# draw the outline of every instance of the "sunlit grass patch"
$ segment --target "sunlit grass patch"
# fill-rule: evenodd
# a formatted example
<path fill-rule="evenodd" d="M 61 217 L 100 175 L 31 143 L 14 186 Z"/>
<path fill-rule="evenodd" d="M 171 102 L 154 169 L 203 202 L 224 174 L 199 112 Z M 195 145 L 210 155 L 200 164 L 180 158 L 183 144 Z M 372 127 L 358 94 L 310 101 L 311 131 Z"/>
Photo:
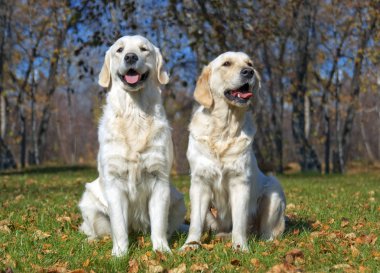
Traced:
<path fill-rule="evenodd" d="M 119 259 L 111 257 L 112 242 L 109 237 L 90 242 L 77 230 L 81 220 L 77 205 L 84 188 L 84 183 L 93 180 L 97 175 L 95 168 L 70 167 L 38 169 L 27 172 L 0 174 L 0 271 L 10 267 L 15 272 L 67 272 L 78 269 L 88 272 L 163 272 L 173 270 L 170 272 L 261 272 L 281 270 L 294 271 L 298 269 L 308 272 L 351 271 L 376 272 L 380 260 L 379 237 L 380 223 L 380 209 L 379 198 L 380 174 L 375 173 L 338 176 L 294 175 L 280 177 L 287 196 L 287 228 L 283 237 L 270 243 L 251 237 L 250 242 L 250 253 L 233 252 L 230 241 L 220 241 L 211 234 L 204 234 L 200 250 L 181 253 L 177 251 L 187 238 L 185 234 L 177 234 L 170 241 L 173 255 L 152 252 L 150 237 L 142 234 L 131 234 L 130 249 L 126 257 Z M 185 176 L 172 179 L 177 187 L 186 194 L 186 204 L 189 208 L 188 190 L 189 186 L 189 178 Z"/>

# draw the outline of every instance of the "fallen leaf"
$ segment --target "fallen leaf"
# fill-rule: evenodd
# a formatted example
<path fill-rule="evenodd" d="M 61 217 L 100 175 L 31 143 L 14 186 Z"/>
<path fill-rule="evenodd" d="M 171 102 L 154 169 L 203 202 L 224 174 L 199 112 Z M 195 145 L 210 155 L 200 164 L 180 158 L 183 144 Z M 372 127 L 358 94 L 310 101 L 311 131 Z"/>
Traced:
<path fill-rule="evenodd" d="M 38 240 L 41 240 L 47 238 L 51 236 L 51 234 L 44 232 L 40 230 L 36 230 L 34 234 L 34 238 Z"/>
<path fill-rule="evenodd" d="M 177 267 L 169 270 L 168 273 L 185 273 L 186 271 L 186 265 L 187 264 L 183 263 L 181 264 Z"/>
<path fill-rule="evenodd" d="M 360 254 L 360 252 L 355 246 L 351 245 L 350 247 L 352 256 L 355 257 L 359 256 Z"/>
<path fill-rule="evenodd" d="M 349 233 L 344 236 L 344 237 L 348 239 L 352 239 L 351 240 L 356 238 L 356 234 L 354 233 Z"/>
<path fill-rule="evenodd" d="M 268 273 L 296 273 L 301 272 L 303 271 L 291 264 L 285 263 L 281 263 L 283 264 L 279 264 L 275 265 L 266 272 Z"/>
<path fill-rule="evenodd" d="M 160 265 L 149 265 L 148 268 L 148 272 L 151 273 L 160 273 L 164 271 L 164 268 Z"/>
<path fill-rule="evenodd" d="M 293 264 L 295 264 L 294 263 L 297 257 L 298 258 L 303 259 L 304 257 L 304 256 L 303 252 L 299 249 L 295 249 L 288 251 L 285 255 L 285 259 L 286 263 Z"/>
<path fill-rule="evenodd" d="M 82 266 L 83 264 L 83 267 L 88 267 L 90 263 L 90 259 L 88 258 L 83 262 Z"/>
<path fill-rule="evenodd" d="M 128 273 L 138 273 L 139 269 L 138 263 L 136 259 L 133 259 L 129 260 L 129 264 L 128 262 L 129 266 Z"/>
<path fill-rule="evenodd" d="M 85 273 L 87 272 L 83 269 L 77 269 L 73 270 L 68 272 L 69 273 Z"/>
<path fill-rule="evenodd" d="M 374 234 L 371 234 L 367 235 L 361 235 L 361 236 L 356 238 L 355 241 L 355 243 L 360 244 L 370 244 L 374 245 L 377 240 L 377 238 Z"/>
<path fill-rule="evenodd" d="M 334 269 L 350 269 L 351 267 L 351 265 L 347 264 L 339 264 L 335 265 L 331 268 Z"/>
<path fill-rule="evenodd" d="M 230 264 L 234 266 L 241 266 L 241 264 L 240 260 L 236 259 L 232 259 L 234 260 L 231 260 Z"/>
<path fill-rule="evenodd" d="M 317 220 L 317 221 L 311 224 L 311 225 L 313 229 L 317 229 L 321 227 L 321 222 Z"/>
<path fill-rule="evenodd" d="M 256 258 L 252 258 L 250 261 L 250 262 L 253 266 L 258 267 L 261 265 L 260 261 Z"/>
<path fill-rule="evenodd" d="M 213 244 L 201 244 L 202 248 L 203 248 L 210 251 L 213 250 L 215 245 Z"/>
<path fill-rule="evenodd" d="M 349 224 L 349 220 L 346 218 L 342 218 L 341 221 L 341 225 L 339 225 L 343 228 L 348 226 Z"/>
<path fill-rule="evenodd" d="M 195 264 L 194 264 L 190 267 L 190 271 L 203 271 L 208 269 L 208 265 L 204 263 L 205 264 L 199 263 Z"/>

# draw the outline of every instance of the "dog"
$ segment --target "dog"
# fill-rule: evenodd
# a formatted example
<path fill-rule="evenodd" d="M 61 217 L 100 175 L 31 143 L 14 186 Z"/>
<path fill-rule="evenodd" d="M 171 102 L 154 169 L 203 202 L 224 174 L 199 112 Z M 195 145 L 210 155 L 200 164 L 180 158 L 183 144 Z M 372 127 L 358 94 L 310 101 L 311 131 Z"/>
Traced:
<path fill-rule="evenodd" d="M 169 177 L 173 159 L 173 148 L 170 129 L 161 99 L 161 92 L 159 85 L 168 83 L 169 77 L 163 66 L 163 59 L 159 49 L 142 36 L 124 36 L 116 41 L 106 53 L 104 63 L 99 76 L 99 84 L 109 90 L 98 130 L 99 147 L 98 160 L 98 168 L 99 176 L 95 181 L 86 184 L 85 191 L 80 201 L 79 206 L 84 220 L 80 228 L 91 240 L 111 233 L 113 243 L 112 256 L 122 256 L 128 251 L 128 232 L 133 231 L 147 232 L 150 228 L 153 250 L 170 252 L 167 239 L 182 224 L 186 210 L 182 194 L 170 183 Z"/>
<path fill-rule="evenodd" d="M 219 56 L 204 68 L 197 82 L 193 97 L 201 105 L 194 113 L 189 126 L 190 133 L 187 154 L 191 170 L 191 185 L 190 189 L 191 213 L 190 230 L 186 241 L 182 249 L 198 247 L 204 229 L 211 229 L 221 234 L 231 234 L 233 247 L 244 251 L 248 251 L 247 232 L 253 232 L 265 239 L 271 240 L 283 233 L 285 226 L 285 213 L 286 202 L 283 190 L 279 182 L 273 177 L 266 176 L 260 171 L 252 148 L 255 132 L 252 116 L 248 110 L 260 86 L 260 78 L 253 66 L 253 62 L 244 52 L 227 52 Z M 217 210 L 215 214 L 210 211 L 211 207 Z"/>

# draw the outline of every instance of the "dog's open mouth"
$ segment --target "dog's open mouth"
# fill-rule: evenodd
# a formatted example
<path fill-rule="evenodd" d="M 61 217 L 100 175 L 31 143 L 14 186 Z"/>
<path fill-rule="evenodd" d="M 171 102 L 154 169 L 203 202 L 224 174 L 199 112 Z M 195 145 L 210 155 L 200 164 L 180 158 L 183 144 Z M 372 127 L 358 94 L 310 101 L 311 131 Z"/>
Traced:
<path fill-rule="evenodd" d="M 141 82 L 143 82 L 148 77 L 149 71 L 146 72 L 142 74 L 138 73 L 137 71 L 133 69 L 129 69 L 125 75 L 119 75 L 119 76 L 123 82 L 131 86 L 135 86 Z"/>
<path fill-rule="evenodd" d="M 249 100 L 253 95 L 254 94 L 250 91 L 250 87 L 248 83 L 246 83 L 237 89 L 233 90 L 228 90 L 224 92 L 225 97 L 231 101 L 237 102 L 240 103 L 247 103 Z"/>

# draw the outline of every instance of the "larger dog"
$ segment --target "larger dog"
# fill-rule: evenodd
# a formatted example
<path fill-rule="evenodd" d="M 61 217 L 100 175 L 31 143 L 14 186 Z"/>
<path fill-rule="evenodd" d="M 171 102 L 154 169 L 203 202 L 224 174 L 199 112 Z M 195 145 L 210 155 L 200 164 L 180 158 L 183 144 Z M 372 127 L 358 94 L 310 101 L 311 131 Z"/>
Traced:
<path fill-rule="evenodd" d="M 109 49 L 106 54 L 104 63 L 99 76 L 99 84 L 109 89 L 103 115 L 100 121 L 98 134 L 100 146 L 98 156 L 98 164 L 99 178 L 88 184 L 79 205 L 84 221 L 80 229 L 92 239 L 110 233 L 113 241 L 112 255 L 119 256 L 125 254 L 128 248 L 128 232 L 132 230 L 145 232 L 151 229 L 151 237 L 154 250 L 170 251 L 167 240 L 167 236 L 177 229 L 183 221 L 186 210 L 182 195 L 171 185 L 169 178 L 173 157 L 173 151 L 170 127 L 167 121 L 161 99 L 159 84 L 166 84 L 169 79 L 163 67 L 163 60 L 159 50 L 145 38 L 140 36 L 125 36 L 116 41 Z"/>
<path fill-rule="evenodd" d="M 237 52 L 228 52 L 219 56 L 204 69 L 197 83 L 194 96 L 201 105 L 194 114 L 189 127 L 190 133 L 187 155 L 191 169 L 191 186 L 190 190 L 191 208 L 191 220 L 189 234 L 183 249 L 188 247 L 197 248 L 204 227 L 211 228 L 221 233 L 232 232 L 232 239 L 233 245 L 236 249 L 247 250 L 247 232 L 252 231 L 266 239 L 272 239 L 284 232 L 285 222 L 284 212 L 286 206 L 284 193 L 279 183 L 275 178 L 266 176 L 259 170 L 252 146 L 255 130 L 251 115 L 247 110 L 260 85 L 260 79 L 250 59 L 246 54 Z M 217 215 L 210 214 L 210 206 L 216 208 Z"/>

